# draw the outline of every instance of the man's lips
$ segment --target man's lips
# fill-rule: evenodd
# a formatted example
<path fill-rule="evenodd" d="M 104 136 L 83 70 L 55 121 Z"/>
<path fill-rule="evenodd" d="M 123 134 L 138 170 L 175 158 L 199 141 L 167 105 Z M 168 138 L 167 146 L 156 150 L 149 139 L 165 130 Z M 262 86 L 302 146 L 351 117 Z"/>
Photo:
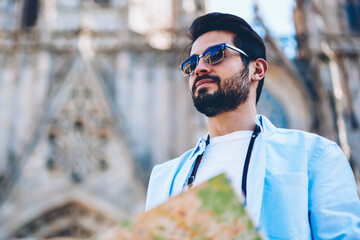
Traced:
<path fill-rule="evenodd" d="M 213 83 L 217 82 L 212 79 L 203 79 L 199 81 L 195 84 L 195 87 L 196 89 L 201 85 L 209 83 Z"/>
<path fill-rule="evenodd" d="M 215 76 L 208 75 L 204 75 L 196 78 L 194 83 L 192 87 L 192 91 L 194 95 L 196 90 L 196 89 L 202 85 L 207 84 L 213 83 L 217 83 L 221 81 L 220 80 L 219 77 Z"/>

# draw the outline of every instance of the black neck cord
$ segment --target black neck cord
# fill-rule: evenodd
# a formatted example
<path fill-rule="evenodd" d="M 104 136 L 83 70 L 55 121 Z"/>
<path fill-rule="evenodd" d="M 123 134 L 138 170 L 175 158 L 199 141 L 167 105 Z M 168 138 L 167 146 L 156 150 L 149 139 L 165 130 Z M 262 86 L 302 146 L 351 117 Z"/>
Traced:
<path fill-rule="evenodd" d="M 256 137 L 259 135 L 260 131 L 261 131 L 259 126 L 257 125 L 256 125 L 254 130 L 253 131 L 250 142 L 248 148 L 244 164 L 242 179 L 242 190 L 244 194 L 245 198 L 247 193 L 246 188 L 247 175 L 252 151 Z M 198 155 L 197 159 L 196 159 L 194 167 L 190 176 L 188 179 L 188 183 L 187 184 L 189 188 L 191 187 L 195 179 L 197 172 L 199 166 L 204 152 L 202 154 Z M 210 140 L 210 136 L 209 135 L 206 141 L 206 146 L 209 144 Z"/>

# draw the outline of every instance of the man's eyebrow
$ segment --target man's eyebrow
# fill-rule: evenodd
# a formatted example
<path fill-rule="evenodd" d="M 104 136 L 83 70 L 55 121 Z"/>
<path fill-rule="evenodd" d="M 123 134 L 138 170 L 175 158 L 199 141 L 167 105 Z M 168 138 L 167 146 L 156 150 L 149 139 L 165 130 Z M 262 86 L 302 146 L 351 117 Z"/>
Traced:
<path fill-rule="evenodd" d="M 196 56 L 200 56 L 197 54 L 193 54 L 188 57 Z"/>
<path fill-rule="evenodd" d="M 201 56 L 198 54 L 191 54 L 193 55 L 189 55 L 189 57 L 196 56 Z"/>
<path fill-rule="evenodd" d="M 214 44 L 216 45 L 212 45 L 205 49 L 202 53 L 203 53 L 213 47 L 219 44 Z"/>
<path fill-rule="evenodd" d="M 203 51 L 202 52 L 201 54 L 213 47 L 219 44 L 215 44 L 215 45 L 210 46 Z M 190 57 L 195 55 L 200 56 L 199 54 L 194 54 L 190 55 Z"/>

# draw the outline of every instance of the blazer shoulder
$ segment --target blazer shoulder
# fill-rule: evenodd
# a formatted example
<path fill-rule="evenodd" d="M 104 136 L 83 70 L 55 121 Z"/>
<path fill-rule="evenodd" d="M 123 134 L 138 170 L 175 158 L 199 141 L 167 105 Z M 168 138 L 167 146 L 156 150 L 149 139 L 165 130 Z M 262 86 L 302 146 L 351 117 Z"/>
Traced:
<path fill-rule="evenodd" d="M 289 145 L 290 144 L 307 146 L 308 148 L 312 146 L 317 148 L 315 149 L 324 149 L 328 147 L 334 147 L 338 145 L 335 142 L 328 139 L 315 133 L 307 132 L 305 131 L 292 129 L 276 128 L 276 129 L 273 134 L 272 134 L 268 140 L 273 140 L 278 141 L 285 142 Z"/>

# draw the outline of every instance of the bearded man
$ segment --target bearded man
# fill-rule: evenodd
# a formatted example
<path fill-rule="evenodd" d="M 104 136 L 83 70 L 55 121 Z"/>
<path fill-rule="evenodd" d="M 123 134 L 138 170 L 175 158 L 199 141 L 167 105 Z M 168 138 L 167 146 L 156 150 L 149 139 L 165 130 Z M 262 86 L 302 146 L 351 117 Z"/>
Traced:
<path fill-rule="evenodd" d="M 242 196 L 248 211 L 257 226 L 261 228 L 270 239 L 360 239 L 360 203 L 353 174 L 345 156 L 337 144 L 317 135 L 301 131 L 277 128 L 264 116 L 257 114 L 256 105 L 259 99 L 268 65 L 266 61 L 265 46 L 262 39 L 256 33 L 243 19 L 233 15 L 217 13 L 210 13 L 196 19 L 189 28 L 192 43 L 190 57 L 181 64 L 180 68 L 184 75 L 188 77 L 190 90 L 196 110 L 207 116 L 209 133 L 205 137 L 200 139 L 195 147 L 174 160 L 155 166 L 150 177 L 146 205 L 146 209 L 150 209 L 164 202 L 170 197 L 179 194 L 190 186 L 199 184 L 223 172 L 227 174 L 237 193 Z"/>

